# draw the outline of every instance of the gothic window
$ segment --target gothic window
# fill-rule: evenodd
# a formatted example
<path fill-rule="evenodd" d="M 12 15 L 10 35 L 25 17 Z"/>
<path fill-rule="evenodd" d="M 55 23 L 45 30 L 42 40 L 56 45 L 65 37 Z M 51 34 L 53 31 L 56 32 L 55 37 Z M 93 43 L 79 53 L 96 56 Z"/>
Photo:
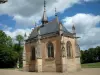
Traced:
<path fill-rule="evenodd" d="M 35 47 L 32 48 L 31 56 L 31 60 L 35 60 Z"/>
<path fill-rule="evenodd" d="M 72 57 L 72 46 L 70 41 L 68 41 L 67 44 L 67 57 L 70 58 Z"/>
<path fill-rule="evenodd" d="M 48 58 L 54 58 L 54 48 L 52 43 L 50 41 L 47 45 L 48 53 Z"/>

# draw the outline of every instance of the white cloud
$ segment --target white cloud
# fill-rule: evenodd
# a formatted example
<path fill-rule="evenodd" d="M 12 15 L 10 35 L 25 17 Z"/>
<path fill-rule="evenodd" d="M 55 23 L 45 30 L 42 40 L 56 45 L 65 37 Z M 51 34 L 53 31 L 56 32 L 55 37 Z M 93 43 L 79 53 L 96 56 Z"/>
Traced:
<path fill-rule="evenodd" d="M 30 32 L 31 34 L 32 29 L 17 29 L 13 31 L 13 32 L 8 30 L 4 30 L 5 33 L 12 38 L 15 39 L 17 35 L 22 35 L 23 37 L 26 32 L 27 36 L 29 36 Z"/>
<path fill-rule="evenodd" d="M 89 14 L 79 13 L 71 17 L 65 17 L 67 18 L 63 19 L 63 22 L 66 28 L 70 31 L 71 31 L 72 24 L 74 24 L 76 28 L 77 36 L 78 36 L 82 37 L 79 39 L 79 42 L 81 49 L 86 49 L 92 47 L 96 47 L 94 46 L 100 45 L 100 38 L 99 40 L 100 36 L 99 34 L 100 32 L 100 28 L 95 26 L 100 23 L 100 15 L 95 15 Z M 31 29 L 27 29 L 29 28 L 25 29 L 17 29 L 12 32 L 9 30 L 4 30 L 5 33 L 15 39 L 16 35 L 20 34 L 20 35 L 24 36 L 25 32 L 26 32 L 28 36 L 31 32 L 33 30 Z"/>
<path fill-rule="evenodd" d="M 7 14 L 14 17 L 15 22 L 16 20 L 17 25 L 24 25 L 29 26 L 35 24 L 32 22 L 36 21 L 38 22 L 41 18 L 42 17 L 43 9 L 43 4 L 44 0 L 8 0 L 8 2 L 4 4 L 0 4 L 0 14 Z M 63 12 L 65 9 L 70 7 L 79 2 L 81 0 L 46 0 L 47 2 L 47 12 L 48 16 L 50 16 L 54 15 L 54 10 L 56 6 L 58 12 Z"/>
<path fill-rule="evenodd" d="M 81 49 L 86 49 L 90 47 L 94 47 L 98 45 L 100 45 L 100 38 L 99 40 L 100 36 L 99 34 L 100 32 L 100 28 L 96 27 L 100 22 L 100 15 L 95 15 L 97 16 L 90 14 L 78 13 L 80 14 L 77 14 L 71 17 L 67 17 L 64 19 L 63 20 L 64 24 L 68 30 L 69 29 L 71 31 L 72 24 L 74 23 L 76 28 L 77 35 L 81 37 L 79 40 L 80 46 L 81 44 Z"/>
<path fill-rule="evenodd" d="M 13 20 L 17 21 L 16 22 L 16 25 L 22 26 L 24 28 L 32 26 L 34 23 L 34 21 L 38 22 L 41 19 L 43 11 L 43 1 L 45 0 L 8 0 L 8 2 L 4 4 L 0 4 L 0 15 L 5 14 L 9 14 L 7 15 L 13 16 Z M 98 45 L 100 45 L 99 40 L 100 36 L 98 35 L 100 32 L 100 28 L 97 28 L 96 26 L 99 22 L 100 24 L 100 17 L 98 14 L 97 16 L 90 14 L 85 14 L 79 13 L 81 14 L 75 14 L 77 15 L 70 17 L 66 17 L 64 20 L 63 18 L 64 24 L 65 25 L 67 29 L 71 30 L 72 23 L 72 19 L 76 27 L 76 31 L 81 38 L 80 37 L 80 42 L 81 48 L 87 48 L 92 47 Z M 47 2 L 47 13 L 48 17 L 49 17 L 53 15 L 54 15 L 54 11 L 55 7 L 57 8 L 57 12 L 63 13 L 66 8 L 69 8 L 75 4 L 79 3 L 81 0 L 46 0 Z M 11 27 L 7 27 L 7 30 L 4 29 L 4 31 L 5 33 L 13 38 L 14 38 L 19 34 L 24 35 L 25 33 L 26 32 L 28 36 L 31 31 L 31 29 L 17 29 L 12 32 L 9 30 L 13 29 Z M 93 1 L 95 0 L 83 0 L 84 1 L 86 2 Z"/>

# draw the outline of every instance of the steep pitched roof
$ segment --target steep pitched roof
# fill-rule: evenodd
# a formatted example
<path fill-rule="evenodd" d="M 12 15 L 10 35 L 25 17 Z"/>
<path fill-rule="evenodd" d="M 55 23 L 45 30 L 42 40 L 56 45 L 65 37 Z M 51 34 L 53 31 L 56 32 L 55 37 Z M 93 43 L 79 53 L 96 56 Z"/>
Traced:
<path fill-rule="evenodd" d="M 34 29 L 31 33 L 28 39 L 30 39 L 34 38 L 38 36 L 38 32 L 37 29 L 40 29 L 40 34 L 41 36 L 45 35 L 45 36 L 49 34 L 51 35 L 55 35 L 53 34 L 59 31 L 59 27 L 60 23 L 56 20 L 58 19 L 54 19 L 53 21 L 49 22 L 46 24 L 42 25 L 37 28 Z M 73 36 L 72 33 L 70 33 L 62 24 L 62 31 L 63 31 L 65 35 L 72 36 Z"/>
<path fill-rule="evenodd" d="M 57 21 L 56 20 L 55 18 L 54 20 L 48 23 L 43 25 L 40 29 L 40 35 L 43 35 L 55 32 L 59 31 L 59 25 Z"/>
<path fill-rule="evenodd" d="M 37 37 L 38 34 L 37 29 L 36 27 L 34 30 L 32 30 L 31 34 L 30 34 L 28 39 L 33 39 L 31 38 Z"/>
<path fill-rule="evenodd" d="M 62 25 L 63 34 L 69 36 L 73 36 L 73 34 L 71 33 Z"/>

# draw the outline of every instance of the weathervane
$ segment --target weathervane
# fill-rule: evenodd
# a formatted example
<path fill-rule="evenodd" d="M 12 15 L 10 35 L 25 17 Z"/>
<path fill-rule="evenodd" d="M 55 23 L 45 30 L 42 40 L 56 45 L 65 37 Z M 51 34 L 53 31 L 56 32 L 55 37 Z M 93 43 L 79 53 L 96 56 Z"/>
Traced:
<path fill-rule="evenodd" d="M 2 4 L 8 2 L 8 0 L 0 0 L 0 4 Z"/>

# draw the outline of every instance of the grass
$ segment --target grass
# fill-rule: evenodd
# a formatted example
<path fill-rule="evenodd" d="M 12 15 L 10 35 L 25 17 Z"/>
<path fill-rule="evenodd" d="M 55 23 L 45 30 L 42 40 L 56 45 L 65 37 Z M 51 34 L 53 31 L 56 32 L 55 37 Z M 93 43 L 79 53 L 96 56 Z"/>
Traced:
<path fill-rule="evenodd" d="M 82 68 L 100 68 L 100 62 L 96 62 L 98 63 L 94 63 L 82 64 Z"/>

